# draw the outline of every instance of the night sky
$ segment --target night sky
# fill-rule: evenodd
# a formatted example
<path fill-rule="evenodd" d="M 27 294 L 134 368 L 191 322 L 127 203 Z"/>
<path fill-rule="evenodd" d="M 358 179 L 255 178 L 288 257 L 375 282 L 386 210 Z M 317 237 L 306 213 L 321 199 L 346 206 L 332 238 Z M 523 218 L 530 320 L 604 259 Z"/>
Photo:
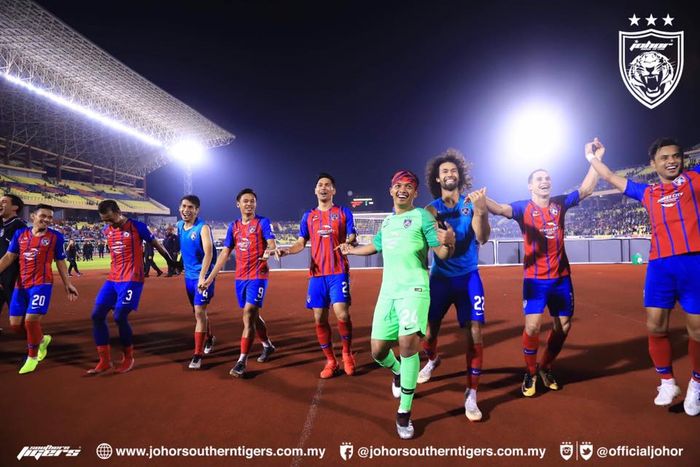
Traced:
<path fill-rule="evenodd" d="M 207 219 L 229 220 L 236 216 L 235 193 L 247 185 L 259 192 L 259 213 L 275 219 L 297 219 L 316 203 L 313 189 L 318 171 L 330 171 L 338 181 L 336 203 L 348 203 L 347 191 L 375 197 L 379 210 L 390 210 L 388 187 L 391 174 L 399 168 L 415 170 L 423 178 L 426 160 L 451 146 L 461 150 L 474 165 L 475 186 L 486 186 L 490 195 L 502 203 L 530 197 L 525 183 L 529 171 L 543 164 L 514 160 L 505 123 L 514 110 L 529 101 L 558 108 L 566 127 L 563 146 L 546 165 L 553 177 L 555 192 L 567 190 L 581 181 L 588 167 L 583 155 L 583 143 L 597 135 L 607 146 L 606 162 L 616 168 L 645 162 L 648 144 L 658 136 L 676 136 L 687 148 L 700 143 L 700 38 L 692 26 L 700 23 L 700 9 L 691 9 L 692 2 L 488 2 L 475 6 L 471 2 L 303 1 L 192 2 L 43 0 L 39 3 L 100 47 L 160 87 L 237 136 L 231 145 L 211 151 L 206 165 L 196 169 L 193 184 L 203 203 L 203 214 Z M 634 14 L 638 17 L 675 17 L 671 28 L 657 18 L 655 29 L 670 31 L 685 30 L 685 60 L 682 78 L 673 95 L 652 111 L 635 100 L 621 80 L 618 64 L 618 31 L 645 30 L 646 20 L 631 28 L 628 18 Z M 182 192 L 181 168 L 171 163 L 148 177 L 150 195 L 174 209 Z M 424 185 L 418 204 L 427 204 L 430 194 Z M 543 143 L 535 138 L 527 146 L 535 152 Z"/>

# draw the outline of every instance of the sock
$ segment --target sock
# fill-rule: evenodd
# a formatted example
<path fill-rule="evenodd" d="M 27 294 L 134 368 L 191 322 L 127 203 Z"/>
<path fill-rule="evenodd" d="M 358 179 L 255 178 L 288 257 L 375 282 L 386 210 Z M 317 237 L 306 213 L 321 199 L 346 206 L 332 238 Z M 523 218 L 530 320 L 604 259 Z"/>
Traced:
<path fill-rule="evenodd" d="M 332 338 L 332 334 L 331 329 L 329 323 L 325 323 L 316 325 L 316 332 L 319 344 L 320 344 L 321 348 L 327 359 L 331 361 L 335 360 L 335 356 L 333 350 L 331 338 Z"/>
<path fill-rule="evenodd" d="M 436 336 L 435 338 L 431 339 L 432 343 L 427 340 L 422 340 L 422 346 L 425 353 L 429 360 L 435 360 L 437 356 L 437 352 L 438 340 Z"/>
<path fill-rule="evenodd" d="M 375 359 L 376 362 L 383 367 L 391 370 L 395 374 L 400 374 L 401 365 L 395 356 L 393 350 L 389 350 L 388 354 L 383 360 L 379 360 Z"/>
<path fill-rule="evenodd" d="M 240 342 L 241 356 L 247 355 L 250 351 L 251 343 L 252 345 L 252 339 L 247 337 L 242 337 Z"/>
<path fill-rule="evenodd" d="M 28 350 L 28 356 L 33 358 L 37 358 L 39 344 L 40 344 L 43 338 L 43 334 L 40 321 L 36 320 L 26 320 L 25 324 L 27 336 Z"/>
<path fill-rule="evenodd" d="M 567 337 L 567 335 L 562 332 L 555 332 L 554 330 L 550 330 L 547 340 L 547 345 L 545 348 L 540 365 L 540 368 L 545 369 L 549 369 L 552 363 L 560 352 Z"/>
<path fill-rule="evenodd" d="M 400 371 L 401 391 L 399 411 L 410 412 L 417 382 L 418 375 L 420 367 L 420 358 L 418 353 L 417 353 L 409 357 L 401 357 Z"/>
<path fill-rule="evenodd" d="M 690 358 L 692 373 L 692 380 L 700 384 L 700 341 L 697 341 L 689 337 L 688 349 L 688 353 Z"/>
<path fill-rule="evenodd" d="M 111 362 L 111 350 L 109 345 L 101 345 L 97 346 L 97 350 L 99 358 L 99 362 L 98 366 L 103 367 L 108 367 Z"/>
<path fill-rule="evenodd" d="M 477 391 L 482 367 L 483 353 L 483 344 L 474 344 L 473 346 L 467 349 L 466 360 L 467 358 L 467 387 Z"/>
<path fill-rule="evenodd" d="M 648 334 L 648 346 L 649 354 L 656 369 L 657 374 L 663 379 L 669 379 L 673 378 L 672 359 L 672 355 L 671 344 L 667 334 Z"/>
<path fill-rule="evenodd" d="M 347 321 L 338 321 L 338 328 L 341 339 L 342 345 L 342 352 L 346 354 L 352 353 L 351 349 L 352 339 L 352 323 L 350 319 Z"/>
<path fill-rule="evenodd" d="M 194 332 L 195 347 L 194 351 L 194 355 L 203 355 L 203 351 L 204 343 L 206 339 L 206 332 Z"/>
<path fill-rule="evenodd" d="M 522 341 L 523 351 L 524 357 L 528 372 L 532 375 L 536 374 L 537 368 L 537 355 L 539 344 L 539 336 L 530 336 L 523 330 Z"/>

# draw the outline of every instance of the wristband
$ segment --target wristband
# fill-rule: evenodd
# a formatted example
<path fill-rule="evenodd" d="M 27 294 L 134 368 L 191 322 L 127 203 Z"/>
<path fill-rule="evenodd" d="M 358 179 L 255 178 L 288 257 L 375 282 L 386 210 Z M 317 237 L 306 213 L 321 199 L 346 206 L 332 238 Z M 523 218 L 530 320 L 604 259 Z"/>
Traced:
<path fill-rule="evenodd" d="M 592 163 L 592 161 L 595 157 L 597 160 L 597 157 L 592 153 L 586 153 L 585 157 L 589 163 Z"/>

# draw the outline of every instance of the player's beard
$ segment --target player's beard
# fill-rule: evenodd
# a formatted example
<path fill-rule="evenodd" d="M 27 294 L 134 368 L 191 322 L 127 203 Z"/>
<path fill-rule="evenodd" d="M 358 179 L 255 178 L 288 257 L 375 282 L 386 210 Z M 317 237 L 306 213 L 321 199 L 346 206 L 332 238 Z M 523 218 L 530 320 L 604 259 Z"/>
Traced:
<path fill-rule="evenodd" d="M 455 179 L 451 179 L 447 180 L 442 180 L 440 184 L 441 188 L 446 191 L 453 191 L 457 189 L 459 185 L 459 181 Z"/>

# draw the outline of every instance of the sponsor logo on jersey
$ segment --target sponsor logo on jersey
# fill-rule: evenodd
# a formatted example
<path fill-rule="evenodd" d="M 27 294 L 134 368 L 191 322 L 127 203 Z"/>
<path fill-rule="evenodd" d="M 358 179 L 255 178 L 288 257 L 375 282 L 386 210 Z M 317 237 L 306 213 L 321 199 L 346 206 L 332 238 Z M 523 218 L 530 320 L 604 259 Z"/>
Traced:
<path fill-rule="evenodd" d="M 661 197 L 658 201 L 659 204 L 665 208 L 672 207 L 677 204 L 679 200 L 683 193 L 681 192 L 675 192 L 668 195 Z"/>
<path fill-rule="evenodd" d="M 545 237 L 549 239 L 553 239 L 556 238 L 557 233 L 559 229 L 558 226 L 555 222 L 550 222 L 546 223 L 544 227 L 540 230 Z"/>
<path fill-rule="evenodd" d="M 250 245 L 250 241 L 248 238 L 242 237 L 237 243 L 238 249 L 241 251 L 246 251 L 249 249 Z"/>
<path fill-rule="evenodd" d="M 333 233 L 333 229 L 331 225 L 324 224 L 321 227 L 318 231 L 318 235 L 323 238 L 325 238 L 330 237 Z"/>

